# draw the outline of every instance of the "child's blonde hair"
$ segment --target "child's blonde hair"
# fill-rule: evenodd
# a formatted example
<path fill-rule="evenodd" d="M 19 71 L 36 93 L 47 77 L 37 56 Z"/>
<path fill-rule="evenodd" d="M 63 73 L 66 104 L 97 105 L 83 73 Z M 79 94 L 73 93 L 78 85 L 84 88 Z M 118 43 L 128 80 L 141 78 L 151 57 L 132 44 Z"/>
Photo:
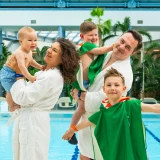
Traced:
<path fill-rule="evenodd" d="M 120 77 L 122 79 L 122 83 L 125 84 L 125 80 L 122 74 L 115 69 L 111 67 L 108 71 L 107 69 L 107 72 L 104 77 L 104 84 L 105 82 L 108 77 L 113 77 L 111 76 L 116 77 Z"/>
<path fill-rule="evenodd" d="M 35 30 L 33 28 L 25 26 L 26 27 L 22 27 L 18 32 L 18 38 L 19 40 L 23 39 L 27 31 L 28 32 L 35 32 Z"/>

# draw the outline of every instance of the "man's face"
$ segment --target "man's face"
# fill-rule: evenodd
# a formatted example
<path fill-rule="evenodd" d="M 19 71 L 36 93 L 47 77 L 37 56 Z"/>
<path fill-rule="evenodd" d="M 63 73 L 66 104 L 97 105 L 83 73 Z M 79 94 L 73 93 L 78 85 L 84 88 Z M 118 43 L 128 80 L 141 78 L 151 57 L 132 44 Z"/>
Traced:
<path fill-rule="evenodd" d="M 93 30 L 88 32 L 84 34 L 80 34 L 81 39 L 85 42 L 88 42 L 96 44 L 98 40 L 98 30 L 97 29 L 93 29 Z"/>
<path fill-rule="evenodd" d="M 113 55 L 116 59 L 121 60 L 123 60 L 127 58 L 132 55 L 132 54 L 134 50 L 137 46 L 138 45 L 138 41 L 134 39 L 134 38 L 131 33 L 126 33 L 122 35 L 117 41 L 114 46 L 113 51 Z"/>

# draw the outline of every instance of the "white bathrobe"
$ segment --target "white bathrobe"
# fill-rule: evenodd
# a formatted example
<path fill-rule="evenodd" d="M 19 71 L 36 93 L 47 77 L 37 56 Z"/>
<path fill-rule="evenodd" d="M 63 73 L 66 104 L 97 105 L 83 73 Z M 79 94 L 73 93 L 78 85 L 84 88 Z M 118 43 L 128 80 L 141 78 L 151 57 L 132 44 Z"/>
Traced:
<path fill-rule="evenodd" d="M 13 131 L 13 160 L 48 160 L 48 153 L 50 138 L 50 122 L 49 111 L 53 108 L 57 101 L 63 88 L 63 79 L 61 74 L 59 70 L 55 68 L 56 69 L 51 69 L 47 71 L 43 71 L 37 72 L 36 77 L 37 75 L 37 80 L 33 83 L 26 83 L 23 79 L 19 80 L 15 83 L 11 89 L 11 92 L 14 102 L 21 105 L 21 109 L 16 110 L 12 115 L 11 119 L 15 119 Z"/>
<path fill-rule="evenodd" d="M 85 102 L 85 107 L 86 113 L 82 116 L 80 121 L 82 121 L 86 119 L 88 119 L 89 116 L 98 111 L 101 103 L 102 99 L 106 98 L 106 96 L 102 90 L 102 86 L 104 83 L 104 76 L 107 70 L 112 67 L 116 69 L 123 75 L 125 79 L 126 91 L 124 94 L 124 96 L 126 95 L 127 91 L 129 91 L 132 85 L 133 78 L 133 74 L 130 62 L 130 57 L 122 61 L 117 61 L 100 72 L 96 77 L 94 83 L 90 86 L 86 95 Z M 86 127 L 88 128 L 79 131 L 78 134 L 78 143 L 81 154 L 90 158 L 98 160 L 103 160 L 103 159 L 100 153 L 99 148 L 95 139 L 94 134 L 94 127 Z M 102 68 L 104 67 L 110 58 L 112 53 L 111 51 L 106 57 Z"/>

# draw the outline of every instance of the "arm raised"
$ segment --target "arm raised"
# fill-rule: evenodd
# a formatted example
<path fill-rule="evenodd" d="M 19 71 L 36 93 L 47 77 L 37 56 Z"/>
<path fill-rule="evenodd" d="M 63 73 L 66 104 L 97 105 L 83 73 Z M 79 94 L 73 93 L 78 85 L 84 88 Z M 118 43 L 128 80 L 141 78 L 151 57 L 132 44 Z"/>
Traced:
<path fill-rule="evenodd" d="M 33 59 L 32 58 L 31 65 L 32 66 L 38 69 L 43 70 L 43 66 L 38 63 Z"/>
<path fill-rule="evenodd" d="M 109 52 L 113 50 L 113 45 L 109 46 L 105 46 L 97 48 L 95 48 L 89 51 L 88 53 L 95 54 L 93 55 L 97 55 L 106 54 L 104 53 Z"/>
<path fill-rule="evenodd" d="M 160 113 L 160 104 L 147 104 L 141 103 L 141 108 L 142 112 L 147 112 Z"/>

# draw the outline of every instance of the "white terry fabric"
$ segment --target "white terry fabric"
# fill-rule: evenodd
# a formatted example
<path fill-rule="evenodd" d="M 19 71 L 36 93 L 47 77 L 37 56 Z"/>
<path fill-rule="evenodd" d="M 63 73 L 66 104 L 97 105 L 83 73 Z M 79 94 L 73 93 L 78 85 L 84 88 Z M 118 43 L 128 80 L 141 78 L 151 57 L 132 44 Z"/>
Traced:
<path fill-rule="evenodd" d="M 127 91 L 129 91 L 132 85 L 133 78 L 133 74 L 130 62 L 130 57 L 122 61 L 117 61 L 100 72 L 96 77 L 93 84 L 89 87 L 88 91 L 85 98 L 85 107 L 86 113 L 82 116 L 80 121 L 82 121 L 86 119 L 88 119 L 89 116 L 98 111 L 101 103 L 102 99 L 106 98 L 106 96 L 102 90 L 102 86 L 104 83 L 104 76 L 107 70 L 112 67 L 116 69 L 124 76 L 125 80 L 126 89 L 126 93 L 124 93 L 124 97 L 127 93 Z M 81 154 L 88 157 L 93 159 L 95 158 L 94 155 L 95 154 L 95 156 L 99 155 L 97 159 L 96 157 L 96 160 L 100 160 L 103 159 L 100 153 L 99 148 L 97 145 L 97 143 L 94 136 L 93 135 L 93 140 L 91 134 L 93 127 L 88 127 L 84 129 L 79 131 L 78 134 L 79 143 L 79 147 Z M 109 60 L 111 56 L 112 52 L 108 53 L 104 61 L 103 68 Z M 96 154 L 93 152 L 95 152 L 96 149 Z"/>
<path fill-rule="evenodd" d="M 53 108 L 56 103 L 63 88 L 63 79 L 61 74 L 59 70 L 55 68 L 56 69 L 51 69 L 47 71 L 41 71 L 36 73 L 37 79 L 34 83 L 26 83 L 23 79 L 19 80 L 15 83 L 11 89 L 11 92 L 14 102 L 22 106 L 17 113 L 15 110 L 17 116 L 14 123 L 12 142 L 13 152 L 13 160 L 48 160 L 48 153 L 50 137 L 50 122 L 49 111 Z"/>

